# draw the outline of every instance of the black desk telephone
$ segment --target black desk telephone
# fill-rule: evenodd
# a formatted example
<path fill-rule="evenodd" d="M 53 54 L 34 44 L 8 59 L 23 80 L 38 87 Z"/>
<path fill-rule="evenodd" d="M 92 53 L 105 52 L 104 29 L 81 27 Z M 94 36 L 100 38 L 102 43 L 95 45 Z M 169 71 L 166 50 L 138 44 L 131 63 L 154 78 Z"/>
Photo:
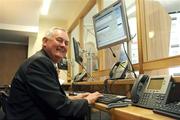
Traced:
<path fill-rule="evenodd" d="M 114 64 L 109 74 L 111 80 L 120 79 L 124 79 L 126 75 L 126 73 L 128 69 L 128 62 L 126 61 L 122 61 L 124 62 L 118 62 Z"/>
<path fill-rule="evenodd" d="M 132 93 L 132 104 L 138 106 L 153 109 L 153 108 L 157 108 L 161 106 L 162 105 L 166 104 L 168 102 L 173 101 L 173 95 L 175 86 L 171 76 L 157 76 L 151 77 L 147 75 L 141 74 L 135 82 L 132 88 L 131 95 Z"/>

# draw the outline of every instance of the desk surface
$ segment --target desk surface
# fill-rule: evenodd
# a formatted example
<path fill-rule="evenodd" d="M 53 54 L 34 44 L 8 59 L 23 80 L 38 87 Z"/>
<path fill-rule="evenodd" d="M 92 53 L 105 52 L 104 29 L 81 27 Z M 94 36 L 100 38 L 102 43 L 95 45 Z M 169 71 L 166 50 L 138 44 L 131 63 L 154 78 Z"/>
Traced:
<path fill-rule="evenodd" d="M 108 110 L 106 109 L 106 105 L 99 103 L 97 103 L 93 106 L 96 108 L 100 110 L 110 112 L 112 116 L 112 120 L 121 120 L 119 119 L 126 120 L 175 120 L 175 119 L 168 117 L 158 114 L 154 113 L 152 110 L 139 107 L 129 105 L 128 107 L 116 108 L 112 108 L 114 109 Z"/>

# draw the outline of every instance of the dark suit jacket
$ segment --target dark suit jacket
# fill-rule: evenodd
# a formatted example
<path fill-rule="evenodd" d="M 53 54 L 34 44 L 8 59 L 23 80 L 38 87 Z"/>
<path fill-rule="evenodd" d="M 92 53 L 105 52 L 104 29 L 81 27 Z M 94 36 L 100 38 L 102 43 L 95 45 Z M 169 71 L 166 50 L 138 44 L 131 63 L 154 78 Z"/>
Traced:
<path fill-rule="evenodd" d="M 64 90 L 62 88 L 59 83 L 58 79 L 58 75 L 55 68 L 54 64 L 45 52 L 45 51 L 41 50 L 31 57 L 24 62 L 20 67 L 14 77 L 12 81 L 7 107 L 7 118 L 10 120 L 57 120 L 55 119 L 64 120 L 73 120 L 71 119 L 77 120 L 82 118 L 87 114 L 88 108 L 88 104 L 87 100 L 82 99 L 80 100 L 69 100 L 65 94 Z"/>

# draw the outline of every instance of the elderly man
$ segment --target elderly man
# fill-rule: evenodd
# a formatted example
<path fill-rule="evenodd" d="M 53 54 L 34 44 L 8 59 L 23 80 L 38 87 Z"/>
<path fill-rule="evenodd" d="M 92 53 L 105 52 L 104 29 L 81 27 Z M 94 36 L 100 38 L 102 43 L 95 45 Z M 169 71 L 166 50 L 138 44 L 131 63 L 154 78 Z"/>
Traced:
<path fill-rule="evenodd" d="M 73 97 L 67 97 L 58 80 L 58 75 L 56 70 L 55 65 L 60 59 L 64 58 L 67 52 L 68 44 L 68 37 L 67 33 L 63 28 L 54 27 L 49 30 L 43 38 L 42 49 L 32 56 L 25 61 L 19 68 L 14 77 L 12 81 L 10 92 L 7 105 L 7 119 L 12 120 L 82 120 L 88 111 L 88 105 L 94 103 L 98 97 L 102 96 L 99 92 L 91 93 L 87 93 L 83 94 Z"/>

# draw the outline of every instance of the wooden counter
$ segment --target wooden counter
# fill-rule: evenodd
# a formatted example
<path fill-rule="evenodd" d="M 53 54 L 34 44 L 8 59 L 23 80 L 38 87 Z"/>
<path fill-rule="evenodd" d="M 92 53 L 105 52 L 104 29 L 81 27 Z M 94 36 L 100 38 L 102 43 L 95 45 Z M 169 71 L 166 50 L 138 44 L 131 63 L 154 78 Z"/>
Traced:
<path fill-rule="evenodd" d="M 153 112 L 152 110 L 139 107 L 129 105 L 128 107 L 116 108 L 114 108 L 109 110 L 105 109 L 108 107 L 106 105 L 99 103 L 95 103 L 94 107 L 97 109 L 108 112 L 110 112 L 111 116 L 112 119 L 110 120 L 175 120 L 175 119 L 161 115 Z"/>
<path fill-rule="evenodd" d="M 90 81 L 76 82 L 73 83 L 74 84 L 77 85 L 103 85 L 104 83 L 104 81 L 103 80 L 99 81 L 101 80 L 97 81 L 99 80 L 95 81 Z M 113 84 L 111 83 L 115 82 L 115 84 L 133 84 L 134 82 L 134 80 L 130 79 L 119 79 L 117 80 L 108 80 L 108 84 Z M 63 85 L 72 85 L 72 84 L 72 83 L 64 83 Z"/>

